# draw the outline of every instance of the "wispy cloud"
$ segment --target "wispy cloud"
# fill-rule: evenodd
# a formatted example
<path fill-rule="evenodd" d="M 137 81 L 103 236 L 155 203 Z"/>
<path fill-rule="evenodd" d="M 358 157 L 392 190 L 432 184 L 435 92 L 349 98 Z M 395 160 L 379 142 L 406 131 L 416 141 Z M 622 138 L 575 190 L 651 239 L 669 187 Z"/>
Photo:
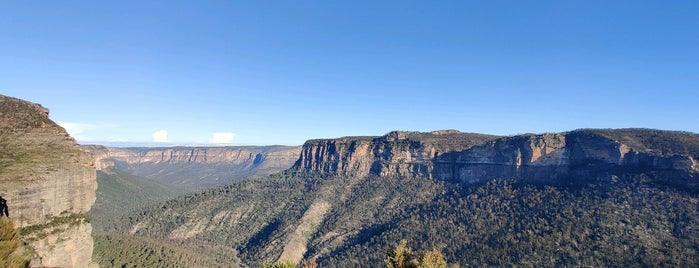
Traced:
<path fill-rule="evenodd" d="M 164 143 L 168 142 L 168 136 L 167 138 L 168 133 L 167 130 L 158 130 L 152 134 L 153 138 L 153 142 L 159 142 Z"/>
<path fill-rule="evenodd" d="M 130 140 L 116 137 L 110 137 L 112 136 L 106 138 L 107 143 L 108 142 L 127 142 Z"/>
<path fill-rule="evenodd" d="M 236 135 L 235 133 L 227 132 L 222 132 L 220 133 L 214 133 L 213 132 L 212 137 L 209 141 L 212 143 L 217 144 L 231 144 L 233 141 Z"/>
<path fill-rule="evenodd" d="M 89 136 L 89 132 L 99 130 L 114 128 L 116 127 L 116 125 L 110 124 L 102 124 L 84 123 L 72 122 L 58 121 L 57 123 L 61 126 L 74 138 L 79 141 L 93 141 L 94 139 Z"/>

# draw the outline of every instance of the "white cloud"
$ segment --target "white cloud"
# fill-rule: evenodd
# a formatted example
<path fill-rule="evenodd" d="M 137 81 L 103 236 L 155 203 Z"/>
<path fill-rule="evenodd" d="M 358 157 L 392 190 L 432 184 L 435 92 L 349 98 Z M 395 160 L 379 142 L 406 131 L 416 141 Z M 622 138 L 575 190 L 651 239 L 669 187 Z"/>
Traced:
<path fill-rule="evenodd" d="M 213 133 L 210 141 L 211 143 L 220 144 L 231 144 L 233 141 L 236 135 L 235 133 L 227 132 L 223 133 Z"/>
<path fill-rule="evenodd" d="M 168 138 L 167 137 L 168 133 L 167 130 L 161 130 L 157 131 L 152 134 L 153 138 L 153 142 L 168 142 Z"/>

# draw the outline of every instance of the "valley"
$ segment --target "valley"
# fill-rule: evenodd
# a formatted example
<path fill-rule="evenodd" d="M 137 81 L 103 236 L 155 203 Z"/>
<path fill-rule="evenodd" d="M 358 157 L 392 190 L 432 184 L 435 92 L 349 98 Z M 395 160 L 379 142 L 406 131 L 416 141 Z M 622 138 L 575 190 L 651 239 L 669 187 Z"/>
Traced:
<path fill-rule="evenodd" d="M 623 266 L 682 267 L 699 265 L 699 137 L 696 133 L 647 129 L 583 129 L 557 133 L 500 136 L 447 130 L 428 132 L 393 131 L 381 136 L 366 136 L 308 140 L 303 146 L 116 148 L 88 145 L 79 146 L 60 126 L 48 119 L 48 111 L 41 106 L 5 96 L 0 99 L 2 142 L 0 194 L 9 201 L 10 221 L 3 220 L 7 257 L 20 265 L 29 262 L 32 266 L 97 267 L 256 267 L 276 263 L 325 267 L 384 267 L 388 251 L 402 244 L 416 252 L 433 251 L 453 266 L 575 266 L 618 267 Z"/>
<path fill-rule="evenodd" d="M 225 184 L 249 177 L 268 175 L 282 171 L 292 166 L 297 159 L 301 148 L 292 146 L 240 146 L 218 147 L 173 147 L 151 148 L 109 148 L 102 146 L 83 146 L 95 156 L 98 170 L 115 168 L 136 176 L 144 177 L 165 185 L 192 190 L 200 189 Z"/>
<path fill-rule="evenodd" d="M 0 137 L 0 268 L 307 268 L 608 267 L 699 267 L 699 66 L 698 1 L 42 1 L 0 1 Z"/>
<path fill-rule="evenodd" d="M 436 249 L 444 253 L 448 262 L 465 266 L 506 266 L 514 263 L 539 266 L 631 266 L 638 264 L 653 266 L 682 266 L 696 264 L 699 235 L 695 227 L 699 219 L 696 177 L 699 137 L 692 133 L 640 129 L 578 130 L 564 133 L 505 137 L 447 131 L 425 132 L 392 132 L 380 137 L 351 137 L 309 141 L 304 145 L 294 166 L 280 173 L 246 180 L 183 195 L 146 208 L 111 223 L 103 229 L 114 235 L 141 237 L 180 246 L 217 260 L 235 260 L 236 265 L 256 267 L 264 262 L 289 261 L 299 264 L 313 260 L 321 267 L 382 266 L 386 250 L 405 240 L 416 250 Z"/>

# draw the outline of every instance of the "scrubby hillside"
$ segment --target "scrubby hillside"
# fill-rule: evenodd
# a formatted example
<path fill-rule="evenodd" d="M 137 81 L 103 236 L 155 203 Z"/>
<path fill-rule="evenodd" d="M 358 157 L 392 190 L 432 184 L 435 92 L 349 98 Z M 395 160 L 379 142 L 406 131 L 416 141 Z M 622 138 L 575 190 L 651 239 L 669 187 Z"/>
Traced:
<path fill-rule="evenodd" d="M 163 185 L 152 180 L 132 175 L 116 168 L 109 168 L 109 169 L 97 171 L 97 177 L 98 186 L 95 204 L 90 211 L 94 232 L 100 233 L 106 221 L 116 219 L 120 216 L 126 215 L 137 209 L 163 201 L 174 197 L 185 192 L 185 189 Z"/>
<path fill-rule="evenodd" d="M 448 262 L 471 266 L 506 266 L 514 264 L 538 266 L 696 266 L 699 262 L 699 221 L 697 189 L 696 134 L 645 130 L 582 130 L 567 133 L 474 139 L 474 135 L 449 134 L 451 145 L 445 146 L 434 142 L 442 133 L 411 135 L 391 134 L 385 137 L 312 141 L 305 145 L 300 159 L 294 168 L 284 173 L 245 181 L 182 196 L 126 217 L 107 228 L 115 233 L 138 236 L 188 246 L 192 249 L 225 246 L 238 251 L 237 257 L 247 266 L 258 266 L 264 261 L 287 259 L 297 263 L 315 258 L 320 267 L 382 266 L 386 251 L 405 239 L 414 250 L 438 249 L 444 252 Z M 672 141 L 672 151 L 658 151 L 648 135 L 658 135 L 660 140 Z M 221 259 L 217 252 L 198 250 L 202 254 Z"/>
<path fill-rule="evenodd" d="M 95 260 L 102 268 L 119 267 L 238 267 L 237 263 L 232 259 L 224 260 L 217 260 L 207 256 L 190 250 L 185 248 L 163 242 L 141 237 L 98 234 L 94 236 L 95 244 L 95 251 L 100 253 L 96 255 Z"/>

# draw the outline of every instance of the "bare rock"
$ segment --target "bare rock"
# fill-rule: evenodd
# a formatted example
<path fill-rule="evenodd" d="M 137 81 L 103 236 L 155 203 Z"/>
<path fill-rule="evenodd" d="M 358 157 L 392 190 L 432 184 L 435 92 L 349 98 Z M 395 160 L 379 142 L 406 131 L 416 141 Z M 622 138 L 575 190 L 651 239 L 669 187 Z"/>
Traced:
<path fill-rule="evenodd" d="M 88 221 L 81 220 L 65 223 L 64 219 L 83 218 L 95 202 L 96 176 L 92 155 L 81 148 L 65 130 L 48 118 L 48 110 L 40 105 L 13 98 L 0 95 L 0 180 L 1 184 L 0 193 L 8 202 L 11 219 L 22 232 L 22 239 L 27 242 L 35 249 L 36 255 L 31 265 L 38 267 L 80 267 L 95 266 L 91 261 L 92 250 L 91 227 Z"/>

